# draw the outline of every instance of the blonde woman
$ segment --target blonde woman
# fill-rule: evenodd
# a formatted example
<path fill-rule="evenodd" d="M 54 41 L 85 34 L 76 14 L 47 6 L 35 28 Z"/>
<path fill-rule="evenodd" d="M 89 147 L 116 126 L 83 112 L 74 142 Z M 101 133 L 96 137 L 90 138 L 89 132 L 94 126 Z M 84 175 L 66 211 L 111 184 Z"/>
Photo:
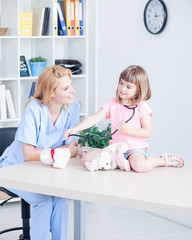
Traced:
<path fill-rule="evenodd" d="M 74 138 L 69 141 L 63 141 L 63 136 L 67 128 L 77 125 L 79 121 L 80 108 L 78 103 L 74 99 L 74 90 L 72 86 L 71 71 L 56 65 L 46 68 L 40 75 L 36 84 L 35 94 L 27 103 L 19 126 L 16 133 L 15 139 L 11 145 L 6 149 L 0 159 L 0 167 L 3 167 L 21 163 L 25 161 L 39 161 L 41 153 L 45 148 L 56 149 L 60 148 L 65 149 L 69 153 L 71 157 L 76 156 L 79 146 L 75 138 Z M 50 230 L 52 234 L 52 239 L 61 240 L 67 240 L 68 218 L 68 204 L 66 199 L 57 197 L 9 189 L 11 191 L 15 193 L 26 201 L 32 205 L 31 230 L 31 240 L 50 240 Z"/>

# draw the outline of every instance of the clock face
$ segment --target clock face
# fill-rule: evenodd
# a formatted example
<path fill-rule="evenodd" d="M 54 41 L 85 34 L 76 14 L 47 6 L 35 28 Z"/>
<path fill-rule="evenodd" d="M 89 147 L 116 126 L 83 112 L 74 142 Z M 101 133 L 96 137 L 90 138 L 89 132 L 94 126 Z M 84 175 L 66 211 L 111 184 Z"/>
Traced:
<path fill-rule="evenodd" d="M 149 0 L 145 7 L 144 12 L 144 23 L 146 28 L 149 32 L 153 34 L 157 34 L 161 32 L 165 27 L 167 20 L 167 11 L 165 3 L 161 0 Z"/>

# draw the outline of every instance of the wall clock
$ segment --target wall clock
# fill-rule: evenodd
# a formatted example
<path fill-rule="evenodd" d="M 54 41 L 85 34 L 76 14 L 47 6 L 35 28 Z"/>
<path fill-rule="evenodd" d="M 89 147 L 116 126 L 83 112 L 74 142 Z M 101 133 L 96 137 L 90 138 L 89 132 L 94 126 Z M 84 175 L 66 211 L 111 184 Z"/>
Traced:
<path fill-rule="evenodd" d="M 164 29 L 166 25 L 167 19 L 167 9 L 165 3 L 161 0 L 149 0 L 146 5 L 144 11 L 144 23 L 147 30 L 149 32 L 153 34 L 157 34 L 161 33 Z"/>

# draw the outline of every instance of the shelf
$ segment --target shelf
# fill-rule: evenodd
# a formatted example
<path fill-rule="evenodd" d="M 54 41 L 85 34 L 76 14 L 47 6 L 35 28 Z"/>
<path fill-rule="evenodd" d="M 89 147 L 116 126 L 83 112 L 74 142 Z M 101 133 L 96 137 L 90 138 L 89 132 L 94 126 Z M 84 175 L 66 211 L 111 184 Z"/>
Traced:
<path fill-rule="evenodd" d="M 20 77 L 20 56 L 24 55 L 27 61 L 31 58 L 41 56 L 47 59 L 47 66 L 55 65 L 55 59 L 71 59 L 78 60 L 82 65 L 81 69 L 82 73 L 78 75 L 72 75 L 74 89 L 76 90 L 75 97 L 79 100 L 81 109 L 81 120 L 87 116 L 88 108 L 88 64 L 88 30 L 87 17 L 86 13 L 88 9 L 88 0 L 83 0 L 83 11 L 84 17 L 83 22 L 85 35 L 79 36 L 54 36 L 54 14 L 55 0 L 0 0 L 0 4 L 1 26 L 5 26 L 9 28 L 8 31 L 7 36 L 0 36 L 0 51 L 1 55 L 0 62 L 0 84 L 4 84 L 6 90 L 10 90 L 17 119 L 0 119 L 0 127 L 7 126 L 13 126 L 16 122 L 19 123 L 21 117 L 24 109 L 23 107 L 28 99 L 31 88 L 32 82 L 37 81 L 38 77 L 28 76 L 30 77 Z M 20 12 L 33 12 L 33 7 L 50 7 L 50 15 L 48 31 L 48 36 L 19 36 L 20 28 Z M 9 15 L 6 14 L 9 10 Z"/>
<path fill-rule="evenodd" d="M 19 78 L 13 77 L 2 77 L 1 75 L 0 80 L 1 81 L 17 81 L 18 79 Z"/>
<path fill-rule="evenodd" d="M 23 80 L 27 81 L 26 80 L 32 81 L 30 80 L 36 81 L 38 77 L 28 76 L 30 77 L 20 77 L 21 82 Z"/>
<path fill-rule="evenodd" d="M 21 36 L 18 38 L 23 39 L 51 39 L 54 37 L 52 36 Z"/>
<path fill-rule="evenodd" d="M 8 118 L 6 119 L 0 119 L 0 123 L 9 122 L 16 122 L 21 120 L 18 118 L 12 119 Z"/>
<path fill-rule="evenodd" d="M 80 74 L 78 75 L 72 75 L 72 79 L 77 78 L 85 78 L 87 76 L 84 74 Z"/>
<path fill-rule="evenodd" d="M 54 36 L 55 39 L 59 39 L 63 38 L 68 39 L 75 39 L 73 38 L 78 39 L 86 39 L 86 35 L 82 35 L 84 36 Z"/>
<path fill-rule="evenodd" d="M 16 36 L 0 36 L 0 39 L 18 39 L 20 37 Z"/>

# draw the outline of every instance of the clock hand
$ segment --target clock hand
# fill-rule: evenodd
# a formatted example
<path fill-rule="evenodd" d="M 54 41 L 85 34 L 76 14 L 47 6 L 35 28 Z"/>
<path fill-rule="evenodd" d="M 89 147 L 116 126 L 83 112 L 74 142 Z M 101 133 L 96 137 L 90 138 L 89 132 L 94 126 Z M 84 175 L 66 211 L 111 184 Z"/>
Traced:
<path fill-rule="evenodd" d="M 155 19 L 157 17 L 164 17 L 164 13 L 163 15 L 155 15 Z"/>

